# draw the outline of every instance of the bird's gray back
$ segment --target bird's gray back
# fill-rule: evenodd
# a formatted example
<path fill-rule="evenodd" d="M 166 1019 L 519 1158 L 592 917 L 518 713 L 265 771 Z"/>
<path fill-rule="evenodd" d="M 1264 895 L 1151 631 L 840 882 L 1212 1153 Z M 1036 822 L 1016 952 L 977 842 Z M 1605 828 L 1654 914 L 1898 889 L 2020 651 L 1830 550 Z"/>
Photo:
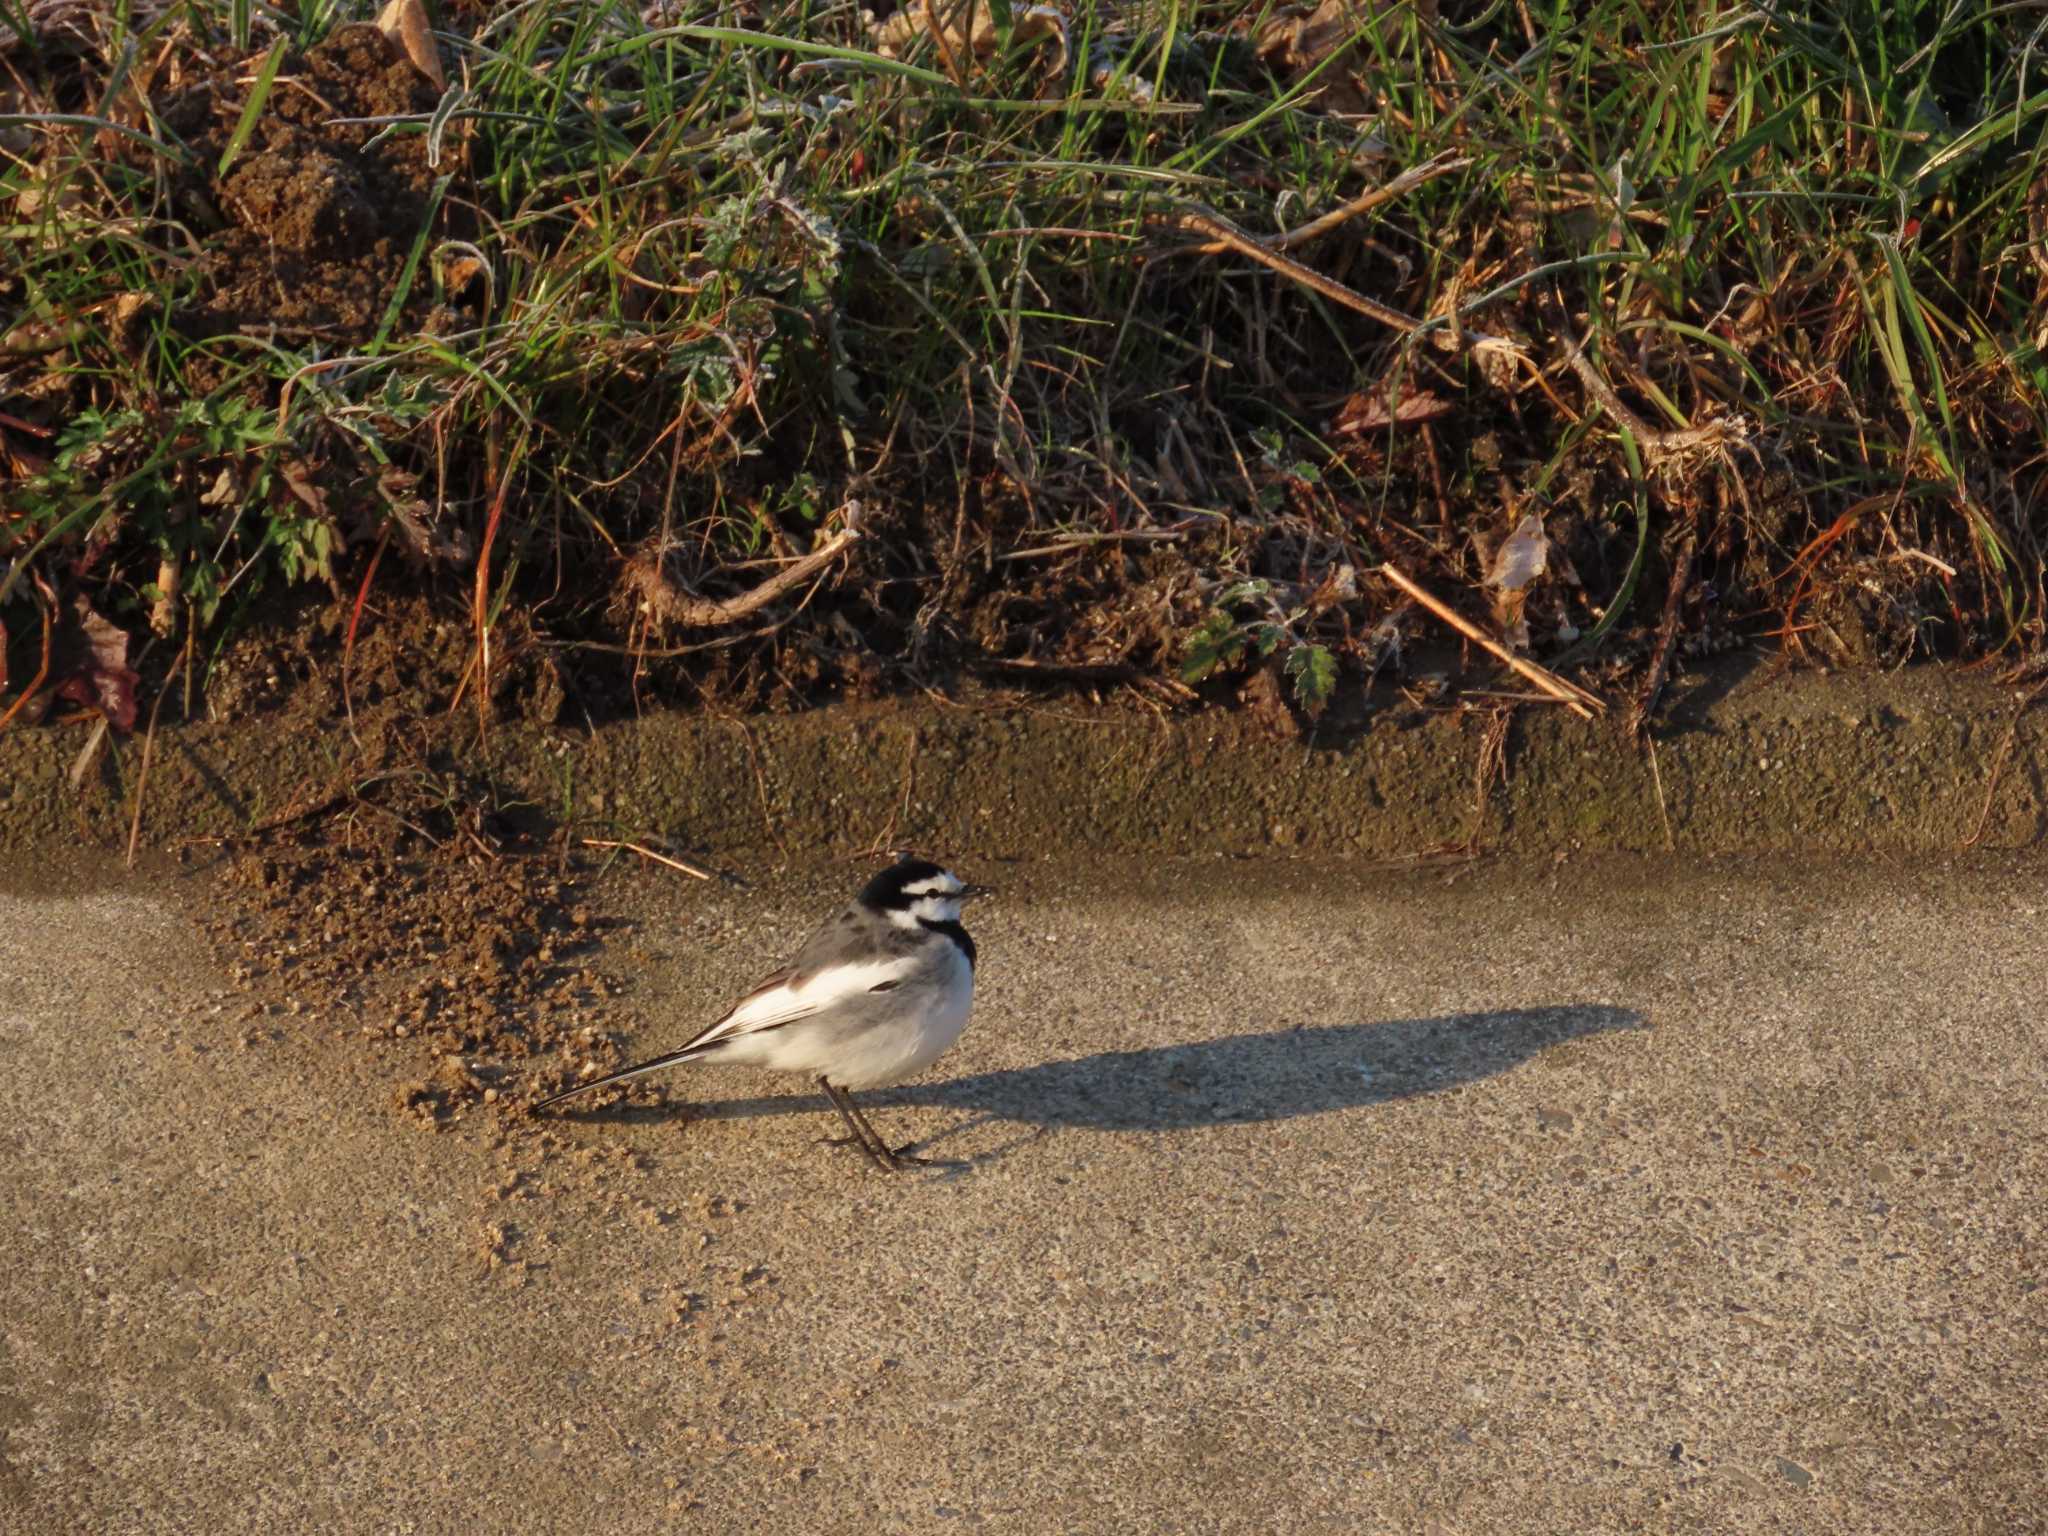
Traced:
<path fill-rule="evenodd" d="M 904 957 L 913 953 L 933 937 L 921 931 L 906 929 L 852 901 L 820 926 L 785 966 L 785 973 L 794 987 L 837 965 Z"/>

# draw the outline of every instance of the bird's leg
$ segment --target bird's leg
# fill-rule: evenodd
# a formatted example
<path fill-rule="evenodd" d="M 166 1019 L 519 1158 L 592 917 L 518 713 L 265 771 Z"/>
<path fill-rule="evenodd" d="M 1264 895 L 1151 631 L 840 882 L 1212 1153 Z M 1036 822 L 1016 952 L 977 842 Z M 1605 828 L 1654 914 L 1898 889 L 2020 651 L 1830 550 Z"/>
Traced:
<path fill-rule="evenodd" d="M 846 1138 L 831 1138 L 831 1144 L 842 1145 L 857 1142 L 879 1170 L 899 1171 L 908 1166 L 959 1168 L 967 1165 L 945 1159 L 920 1156 L 910 1152 L 915 1142 L 891 1150 L 862 1113 L 848 1091 L 821 1076 L 818 1081 L 820 1086 L 837 1109 L 853 1134 Z"/>
<path fill-rule="evenodd" d="M 832 1140 L 835 1145 L 857 1144 L 879 1170 L 898 1171 L 906 1160 L 890 1150 L 861 1113 L 848 1092 L 821 1075 L 818 1080 L 819 1085 L 847 1125 L 851 1136 Z"/>

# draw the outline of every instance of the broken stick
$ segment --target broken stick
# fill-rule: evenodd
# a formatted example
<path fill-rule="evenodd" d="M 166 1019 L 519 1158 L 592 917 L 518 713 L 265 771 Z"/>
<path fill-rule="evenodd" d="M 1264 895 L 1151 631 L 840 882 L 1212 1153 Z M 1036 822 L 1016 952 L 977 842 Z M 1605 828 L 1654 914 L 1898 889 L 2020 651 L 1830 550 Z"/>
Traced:
<path fill-rule="evenodd" d="M 1596 711 L 1604 710 L 1605 702 L 1528 659 L 1518 656 L 1429 593 L 1391 563 L 1380 566 L 1380 572 L 1413 599 L 1460 633 L 1492 654 L 1543 691 L 1584 718 L 1591 719 Z"/>

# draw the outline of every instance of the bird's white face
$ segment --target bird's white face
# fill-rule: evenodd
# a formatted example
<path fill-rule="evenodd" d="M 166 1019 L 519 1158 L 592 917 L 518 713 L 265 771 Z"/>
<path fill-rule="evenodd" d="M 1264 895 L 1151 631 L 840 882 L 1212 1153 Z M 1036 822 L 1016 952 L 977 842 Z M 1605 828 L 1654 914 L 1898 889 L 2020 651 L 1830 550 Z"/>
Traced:
<path fill-rule="evenodd" d="M 957 922 L 961 915 L 961 903 L 967 887 L 950 872 L 942 871 L 935 875 L 906 886 L 903 892 L 909 903 L 900 916 L 890 914 L 906 927 L 921 923 Z"/>

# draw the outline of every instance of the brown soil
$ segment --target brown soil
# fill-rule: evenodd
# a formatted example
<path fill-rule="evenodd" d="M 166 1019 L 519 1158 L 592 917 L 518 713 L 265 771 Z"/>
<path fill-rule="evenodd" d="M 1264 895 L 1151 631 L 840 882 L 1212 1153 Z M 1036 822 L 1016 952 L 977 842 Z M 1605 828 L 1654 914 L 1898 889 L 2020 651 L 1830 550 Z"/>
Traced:
<path fill-rule="evenodd" d="M 229 646 L 214 669 L 211 711 L 284 736 L 323 740 L 350 729 L 364 770 L 339 794 L 308 793 L 263 819 L 255 831 L 226 840 L 203 927 L 238 980 L 279 1010 L 358 1019 L 363 1039 L 402 1056 L 394 1104 L 427 1126 L 443 1126 L 489 1105 L 507 1124 L 520 1124 L 524 1105 L 586 1063 L 619 1064 L 603 1002 L 622 988 L 617 978 L 594 968 L 602 936 L 627 925 L 597 913 L 587 888 L 592 867 L 556 828 L 426 746 L 432 721 L 462 680 L 463 637 L 420 602 L 398 604 L 364 625 L 342 685 L 334 609 L 318 609 L 326 623 L 259 628 Z M 496 690 L 504 698 L 527 672 L 515 643 Z"/>
<path fill-rule="evenodd" d="M 423 1131 L 479 1138 L 492 1150 L 491 1176 L 471 1194 L 477 1214 L 469 1235 L 480 1270 L 514 1285 L 527 1283 L 536 1256 L 529 1201 L 567 1189 L 626 1220 L 665 1225 L 675 1213 L 619 1174 L 646 1165 L 637 1152 L 564 1134 L 555 1118 L 530 1114 L 533 1103 L 585 1076 L 626 1064 L 626 1049 L 647 1055 L 649 1036 L 629 997 L 632 920 L 620 914 L 647 908 L 649 894 L 633 869 L 604 878 L 596 860 L 501 841 L 486 817 L 450 820 L 437 812 L 435 788 L 415 781 L 238 846 L 200 878 L 206 890 L 191 910 L 217 970 L 235 982 L 244 1050 L 269 1045 L 342 1050 L 342 1081 L 383 1097 L 394 1119 Z M 630 1085 L 629 1098 L 680 1133 L 690 1118 L 659 1077 Z M 726 1215 L 730 1203 L 698 1197 L 700 1216 Z M 337 1038 L 323 1045 L 302 1035 L 327 1020 Z"/>
<path fill-rule="evenodd" d="M 415 589 L 370 595 L 349 643 L 349 606 L 303 590 L 227 641 L 207 671 L 193 702 L 210 719 L 319 730 L 347 727 L 357 743 L 390 766 L 417 760 L 412 745 L 453 712 L 477 718 L 474 636 L 429 594 Z M 548 645 L 516 609 L 493 626 L 487 698 L 491 719 L 552 724 L 563 717 L 567 698 L 561 648 Z M 582 723 L 582 710 L 595 706 L 601 718 L 625 699 L 619 667 L 590 669 L 577 693 L 580 709 L 569 717 Z M 164 713 L 167 721 L 182 716 L 182 697 Z"/>
<path fill-rule="evenodd" d="M 1187 717 L 975 695 L 737 719 L 662 710 L 588 727 L 573 708 L 554 726 L 497 716 L 485 730 L 469 706 L 423 718 L 358 709 L 354 738 L 334 713 L 278 703 L 253 717 L 214 723 L 165 710 L 153 741 L 109 737 L 86 724 L 0 732 L 0 847 L 126 846 L 140 806 L 140 844 L 155 848 L 282 827 L 370 799 L 448 839 L 458 835 L 404 798 L 422 793 L 438 819 L 460 806 L 498 839 L 634 838 L 714 860 L 894 845 L 1042 856 L 1063 851 L 1227 853 L 1274 847 L 1395 859 L 1453 847 L 1539 855 L 1571 850 L 1930 852 L 1964 846 L 2030 847 L 2048 824 L 2048 716 L 2037 695 L 1941 667 L 1819 677 L 1735 660 L 1674 685 L 1667 719 L 1638 740 L 1619 709 L 1596 723 L 1498 698 L 1374 696 L 1361 725 L 1301 742 L 1238 710 Z"/>
<path fill-rule="evenodd" d="M 343 27 L 301 57 L 288 58 L 274 83 L 267 107 L 224 179 L 212 175 L 235 130 L 247 97 L 245 62 L 190 84 L 163 105 L 166 123 L 197 150 L 207 175 L 189 179 L 181 190 L 189 213 L 203 226 L 224 222 L 228 232 L 200 258 L 198 296 L 179 314 L 180 325 L 194 337 L 237 332 L 317 337 L 344 345 L 367 343 L 376 332 L 409 252 L 419 236 L 434 176 L 422 134 L 391 135 L 371 146 L 381 127 L 335 120 L 385 118 L 432 110 L 436 94 L 377 28 L 366 24 Z M 418 328 L 431 288 L 422 275 L 412 292 L 406 329 Z"/>
<path fill-rule="evenodd" d="M 598 917 L 584 888 L 585 869 L 568 861 L 491 849 L 480 831 L 466 828 L 444 843 L 404 826 L 397 810 L 366 800 L 300 836 L 269 837 L 228 857 L 200 921 L 223 963 L 252 994 L 288 1013 L 357 1020 L 364 1041 L 402 1054 L 393 1105 L 428 1126 L 440 1126 L 489 1104 L 513 1115 L 545 1084 L 567 1084 L 570 1061 L 617 1062 L 616 1037 L 601 1022 L 621 984 L 593 967 L 602 935 L 626 927 L 622 919 Z"/>

